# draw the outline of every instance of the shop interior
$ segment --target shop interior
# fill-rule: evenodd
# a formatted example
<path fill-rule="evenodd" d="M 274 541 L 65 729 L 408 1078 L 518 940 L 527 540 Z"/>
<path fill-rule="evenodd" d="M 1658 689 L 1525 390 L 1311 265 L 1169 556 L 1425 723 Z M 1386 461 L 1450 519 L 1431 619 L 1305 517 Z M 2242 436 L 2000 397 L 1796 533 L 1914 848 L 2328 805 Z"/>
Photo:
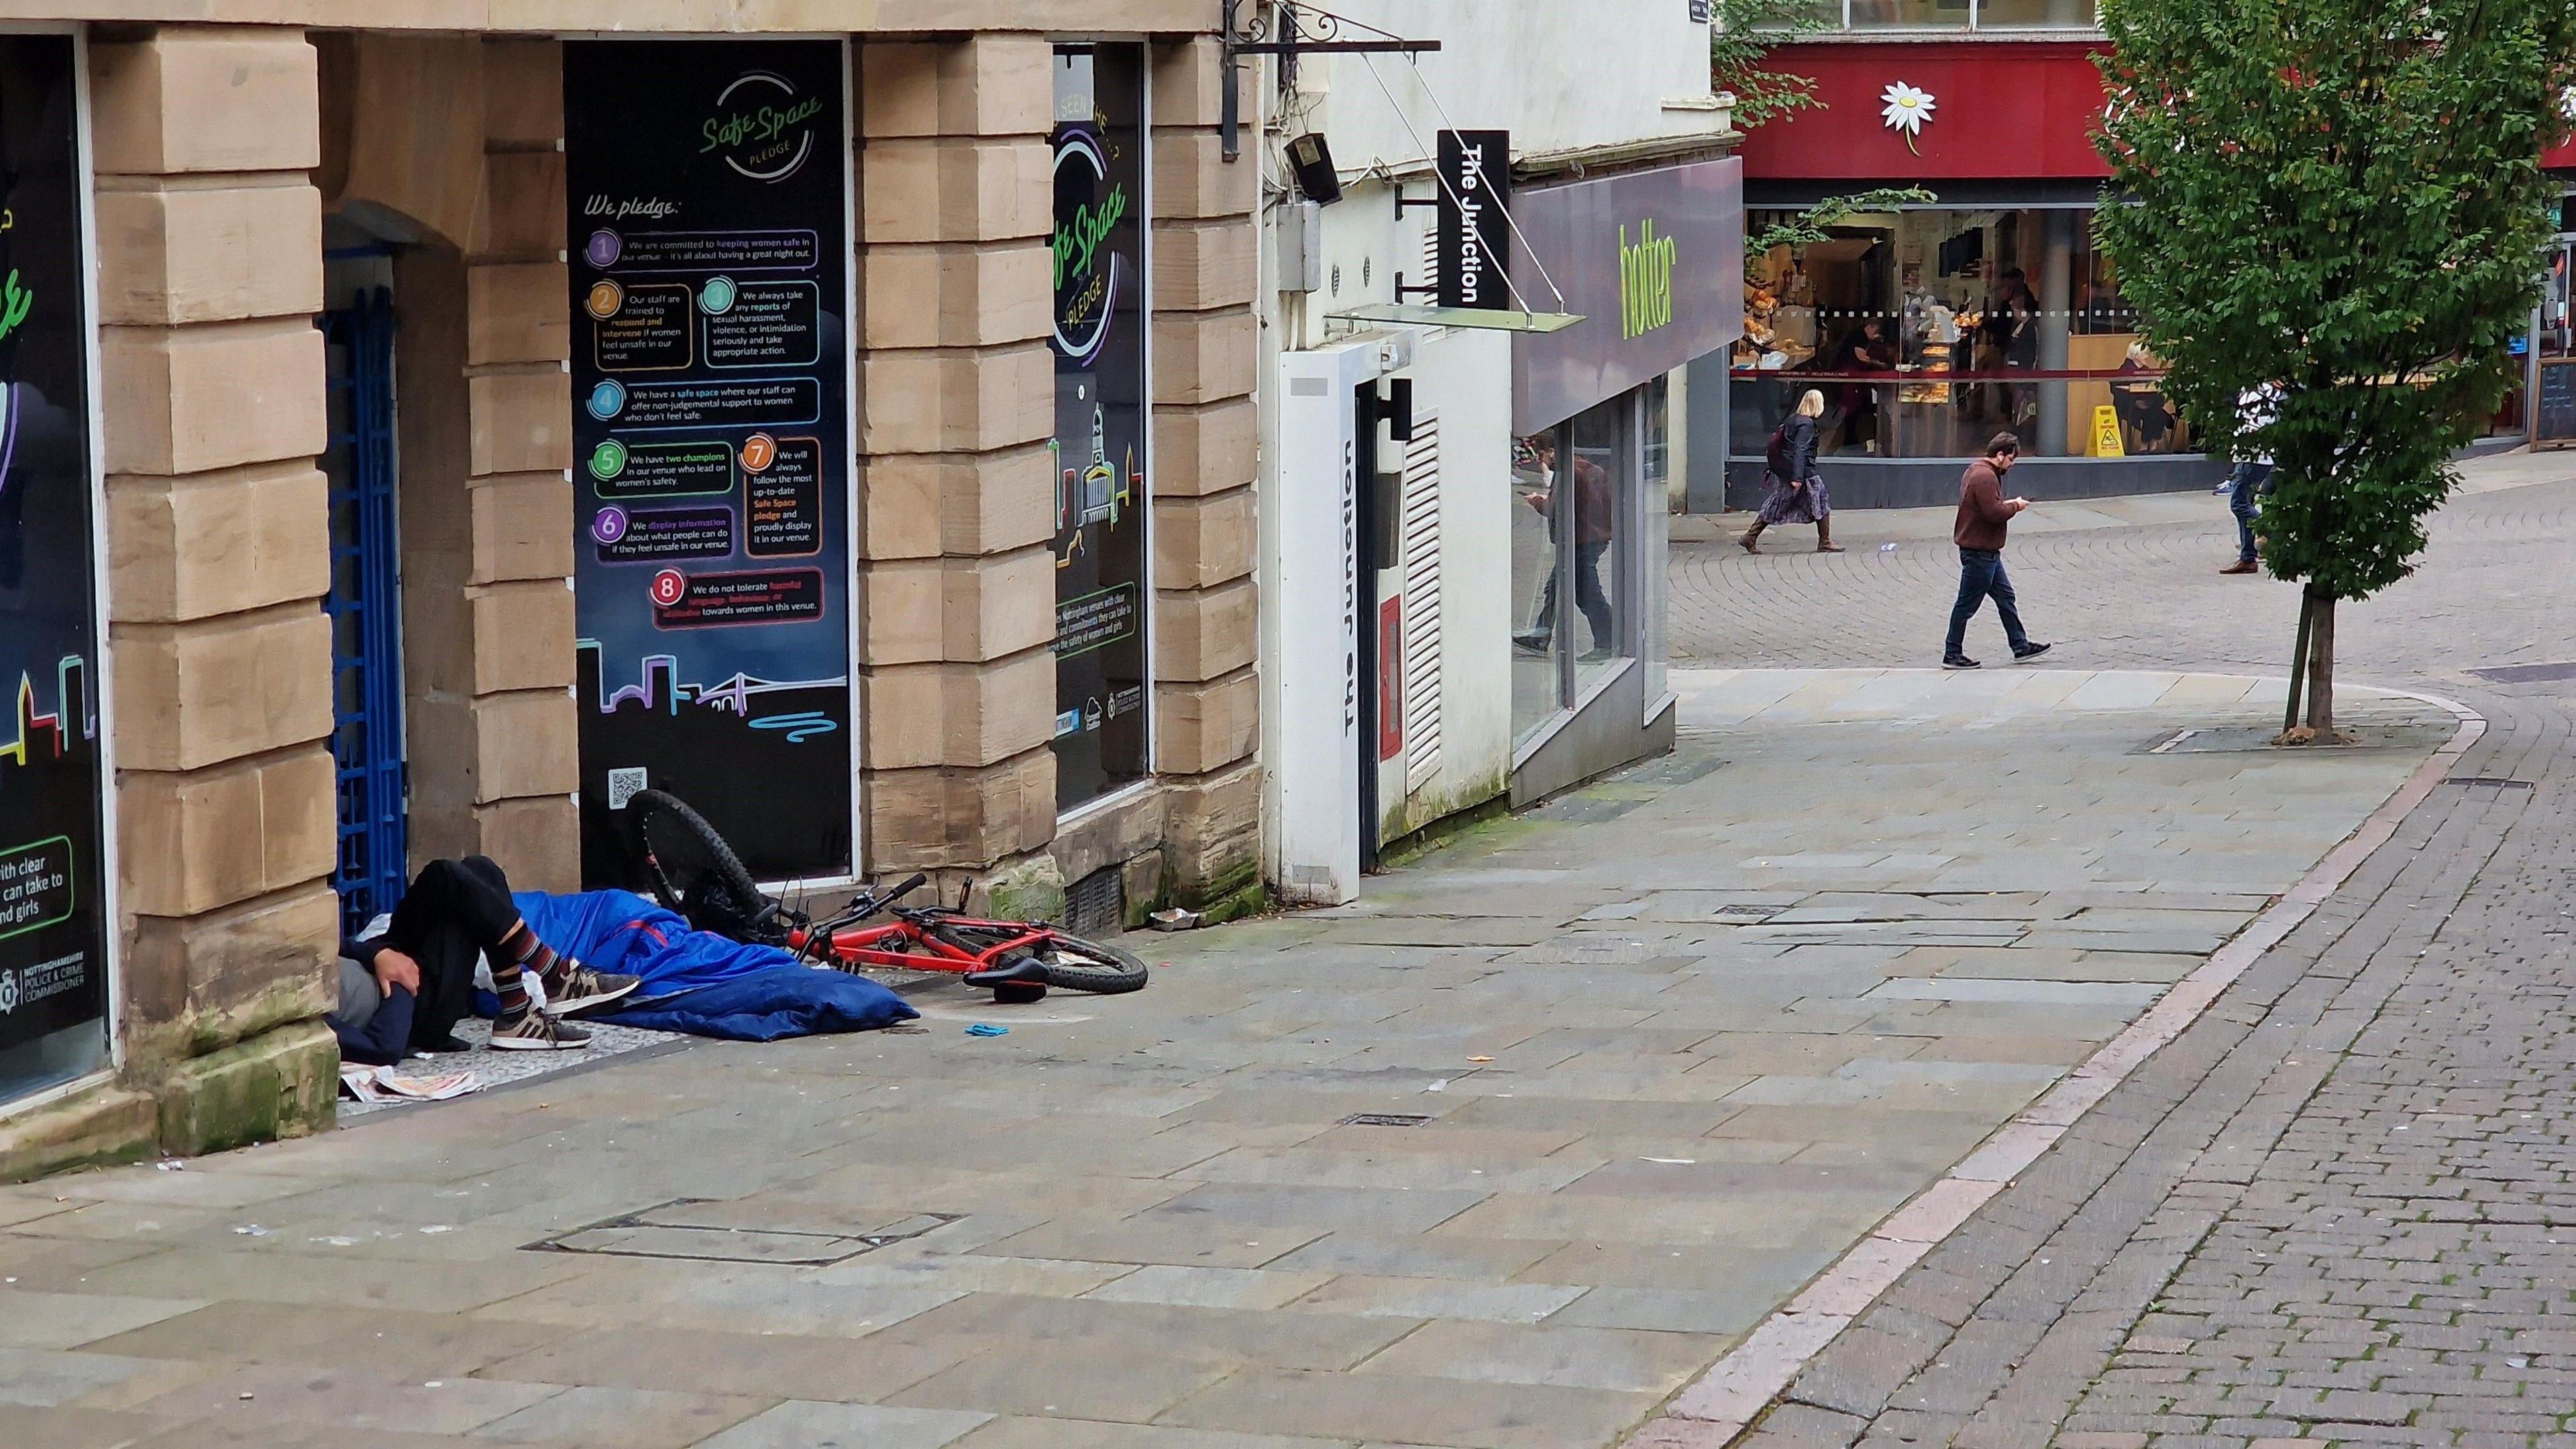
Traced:
<path fill-rule="evenodd" d="M 1857 214 L 1814 243 L 1775 247 L 1748 262 L 1746 335 L 1734 353 L 1733 453 L 1759 457 L 1768 434 L 1811 386 L 1826 395 L 1821 451 L 1829 456 L 1919 459 L 1971 456 L 1998 430 L 2013 429 L 2031 456 L 2064 457 L 2190 453 L 2196 449 L 2188 426 L 2160 393 L 2161 364 L 2139 344 L 2135 310 L 2121 294 L 2110 261 L 2092 242 L 2089 209 L 1924 209 Z M 1755 211 L 1749 221 L 1755 234 L 1793 214 Z"/>

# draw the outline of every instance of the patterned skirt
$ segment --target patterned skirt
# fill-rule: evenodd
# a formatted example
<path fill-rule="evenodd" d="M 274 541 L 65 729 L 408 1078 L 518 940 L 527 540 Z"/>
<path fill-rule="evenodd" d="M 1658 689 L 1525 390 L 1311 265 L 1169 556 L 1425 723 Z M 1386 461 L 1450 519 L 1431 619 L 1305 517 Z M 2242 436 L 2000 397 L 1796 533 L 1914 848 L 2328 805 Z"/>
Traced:
<path fill-rule="evenodd" d="M 1756 519 L 1765 526 L 1788 524 L 1812 524 L 1829 515 L 1831 510 L 1825 482 L 1821 476 L 1810 477 L 1803 488 L 1793 486 L 1766 471 L 1765 480 L 1771 490 Z"/>

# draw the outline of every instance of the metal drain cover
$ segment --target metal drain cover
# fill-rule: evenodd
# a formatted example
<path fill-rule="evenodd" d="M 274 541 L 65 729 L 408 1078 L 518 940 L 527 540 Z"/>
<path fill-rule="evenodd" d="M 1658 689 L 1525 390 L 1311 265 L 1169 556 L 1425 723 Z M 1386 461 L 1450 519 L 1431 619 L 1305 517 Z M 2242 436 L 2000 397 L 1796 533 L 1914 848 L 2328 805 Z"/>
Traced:
<path fill-rule="evenodd" d="M 1342 1119 L 1341 1125 L 1407 1128 L 1421 1126 L 1433 1120 L 1429 1114 L 1357 1113 Z"/>
<path fill-rule="evenodd" d="M 892 1219 L 861 1232 L 787 1227 L 739 1227 L 702 1220 L 720 1216 L 723 1205 L 706 1199 L 681 1199 L 526 1245 L 527 1250 L 584 1253 L 652 1258 L 807 1265 L 826 1265 L 923 1234 L 958 1219 L 955 1214 L 915 1214 Z"/>
<path fill-rule="evenodd" d="M 2496 777 L 2460 776 L 2446 778 L 2443 783 L 2456 786 L 2494 788 L 2500 790 L 2518 790 L 2529 791 L 2535 789 L 2535 782 L 2510 778 Z"/>

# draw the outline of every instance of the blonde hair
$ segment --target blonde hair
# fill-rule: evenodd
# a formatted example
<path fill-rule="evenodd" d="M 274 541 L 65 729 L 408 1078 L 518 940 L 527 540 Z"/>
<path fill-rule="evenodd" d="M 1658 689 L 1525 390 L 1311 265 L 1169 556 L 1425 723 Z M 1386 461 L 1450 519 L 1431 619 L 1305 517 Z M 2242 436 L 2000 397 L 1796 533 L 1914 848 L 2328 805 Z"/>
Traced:
<path fill-rule="evenodd" d="M 1820 417 L 1825 411 L 1825 398 L 1820 390 L 1810 389 L 1801 398 L 1796 408 L 1796 413 L 1801 416 L 1812 418 Z"/>

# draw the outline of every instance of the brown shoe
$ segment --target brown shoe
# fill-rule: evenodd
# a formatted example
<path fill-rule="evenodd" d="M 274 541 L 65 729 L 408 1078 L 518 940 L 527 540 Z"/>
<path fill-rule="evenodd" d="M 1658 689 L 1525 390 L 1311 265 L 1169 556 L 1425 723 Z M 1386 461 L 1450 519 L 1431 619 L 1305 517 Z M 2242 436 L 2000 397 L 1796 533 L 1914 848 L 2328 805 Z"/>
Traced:
<path fill-rule="evenodd" d="M 1759 554 L 1758 539 L 1760 530 L 1756 529 L 1740 536 L 1737 541 L 1738 545 L 1749 554 Z"/>
<path fill-rule="evenodd" d="M 2220 570 L 2221 575 L 2250 575 L 2260 572 L 2259 562 L 2252 560 L 2241 560 Z"/>

